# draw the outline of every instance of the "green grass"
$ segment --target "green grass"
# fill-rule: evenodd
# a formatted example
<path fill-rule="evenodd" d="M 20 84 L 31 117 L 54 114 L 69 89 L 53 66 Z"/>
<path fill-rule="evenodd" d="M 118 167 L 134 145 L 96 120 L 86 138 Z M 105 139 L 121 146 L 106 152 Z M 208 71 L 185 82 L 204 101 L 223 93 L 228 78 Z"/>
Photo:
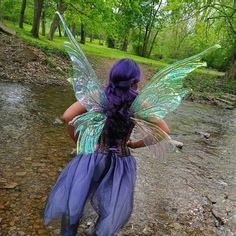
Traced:
<path fill-rule="evenodd" d="M 152 66 L 154 70 L 159 70 L 163 68 L 169 64 L 159 61 L 153 59 L 141 57 L 131 53 L 132 52 L 125 52 L 117 49 L 113 49 L 109 48 L 105 45 L 105 46 L 99 44 L 98 40 L 94 40 L 93 44 L 87 41 L 85 45 L 81 44 L 80 45 L 85 54 L 89 56 L 95 56 L 116 59 L 127 58 L 125 57 L 131 58 L 140 63 L 148 64 Z M 49 52 L 61 54 L 66 54 L 63 42 L 69 39 L 66 37 L 59 37 L 57 31 L 53 41 L 48 40 L 46 36 L 39 35 L 39 39 L 33 38 L 30 32 L 32 26 L 30 25 L 24 24 L 24 29 L 20 29 L 17 24 L 12 23 L 14 22 L 5 21 L 4 23 L 9 27 L 15 29 L 17 33 L 17 36 L 32 45 L 40 48 L 46 52 Z M 212 70 L 200 69 L 196 72 L 206 76 L 209 75 L 221 76 L 222 73 Z"/>
<path fill-rule="evenodd" d="M 99 45 L 98 40 L 95 40 L 95 43 L 86 42 L 86 44 L 85 45 L 81 44 L 80 45 L 85 54 L 89 56 L 96 56 L 109 58 L 114 59 L 119 59 L 127 57 L 131 58 L 138 62 L 148 64 L 150 64 L 159 68 L 164 68 L 167 64 L 162 62 L 138 56 L 131 53 L 122 51 L 117 49 L 112 49 L 102 45 Z M 24 29 L 19 29 L 17 25 L 13 23 L 8 21 L 9 22 L 3 22 L 9 27 L 15 29 L 17 33 L 17 36 L 30 44 L 34 46 L 39 47 L 49 52 L 55 52 L 65 54 L 64 41 L 66 41 L 69 39 L 66 37 L 59 37 L 57 33 L 56 33 L 53 41 L 48 40 L 46 36 L 39 35 L 39 39 L 37 39 L 33 38 L 30 32 L 31 28 L 31 26 L 26 24 L 24 24 Z"/>
<path fill-rule="evenodd" d="M 223 78 L 224 73 L 219 72 L 214 70 L 204 69 L 199 69 L 189 75 L 185 81 L 185 86 L 192 88 L 194 92 L 203 93 L 201 94 L 210 93 L 215 94 L 223 92 L 232 92 L 232 88 L 236 88 L 236 84 L 225 84 Z M 157 71 L 163 68 L 169 64 L 163 62 L 151 59 L 138 56 L 128 52 L 120 51 L 122 50 L 108 48 L 107 46 L 99 45 L 99 41 L 95 40 L 91 44 L 88 39 L 85 45 L 79 44 L 87 56 L 96 56 L 93 58 L 97 58 L 100 62 L 99 57 L 115 59 L 119 59 L 128 57 L 133 59 L 138 62 L 150 65 L 152 69 Z M 48 40 L 47 37 L 40 35 L 40 38 L 38 39 L 33 38 L 30 32 L 31 26 L 24 23 L 24 29 L 19 29 L 17 24 L 10 22 L 3 22 L 9 27 L 15 29 L 18 37 L 22 39 L 34 47 L 38 47 L 47 53 L 54 53 L 66 55 L 66 53 L 63 42 L 69 39 L 66 37 L 59 37 L 57 31 L 53 41 Z M 49 61 L 46 62 L 50 64 L 50 59 Z"/>

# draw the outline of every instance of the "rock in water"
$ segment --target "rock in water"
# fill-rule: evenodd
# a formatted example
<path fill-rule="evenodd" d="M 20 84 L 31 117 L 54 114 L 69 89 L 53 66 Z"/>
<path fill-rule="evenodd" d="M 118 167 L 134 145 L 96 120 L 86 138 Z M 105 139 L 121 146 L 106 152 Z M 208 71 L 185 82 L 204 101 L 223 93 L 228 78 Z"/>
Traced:
<path fill-rule="evenodd" d="M 182 149 L 184 144 L 181 142 L 175 140 L 171 140 L 171 143 L 174 145 L 178 148 Z"/>

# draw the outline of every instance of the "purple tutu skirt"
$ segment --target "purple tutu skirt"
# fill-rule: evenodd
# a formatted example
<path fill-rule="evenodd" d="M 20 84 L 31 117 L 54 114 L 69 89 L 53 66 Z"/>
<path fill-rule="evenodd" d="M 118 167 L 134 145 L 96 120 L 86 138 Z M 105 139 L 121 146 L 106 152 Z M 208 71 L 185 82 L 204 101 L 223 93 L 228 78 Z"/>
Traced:
<path fill-rule="evenodd" d="M 69 225 L 77 225 L 83 213 L 83 210 L 87 199 L 91 199 L 91 204 L 98 215 L 98 219 L 95 228 L 96 236 L 106 236 L 115 235 L 120 229 L 129 219 L 132 211 L 133 199 L 133 193 L 135 184 L 136 172 L 136 162 L 133 156 L 120 156 L 115 153 L 94 153 L 90 154 L 80 154 L 73 158 L 67 165 L 60 174 L 49 196 L 44 213 L 44 218 L 45 224 L 47 224 L 54 219 L 61 219 L 66 218 Z"/>

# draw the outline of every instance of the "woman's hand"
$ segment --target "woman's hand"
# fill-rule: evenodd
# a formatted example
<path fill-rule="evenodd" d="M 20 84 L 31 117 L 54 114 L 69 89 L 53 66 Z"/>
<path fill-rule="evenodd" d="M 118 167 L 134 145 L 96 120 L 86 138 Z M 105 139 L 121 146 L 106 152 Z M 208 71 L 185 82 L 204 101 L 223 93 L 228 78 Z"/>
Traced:
<path fill-rule="evenodd" d="M 135 149 L 134 144 L 135 143 L 130 140 L 128 140 L 127 145 L 129 148 Z"/>
<path fill-rule="evenodd" d="M 127 142 L 127 146 L 133 149 L 144 147 L 146 146 L 143 140 L 135 141 L 130 140 Z"/>

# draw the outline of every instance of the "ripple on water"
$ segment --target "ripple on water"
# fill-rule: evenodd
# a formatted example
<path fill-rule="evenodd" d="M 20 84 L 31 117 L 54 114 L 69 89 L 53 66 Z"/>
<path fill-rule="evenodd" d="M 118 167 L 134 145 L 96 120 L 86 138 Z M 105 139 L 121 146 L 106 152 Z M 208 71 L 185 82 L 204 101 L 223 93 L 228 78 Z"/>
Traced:
<path fill-rule="evenodd" d="M 236 111 L 222 110 L 216 107 L 188 102 L 184 102 L 179 109 L 169 116 L 167 120 L 173 134 L 173 138 L 184 143 L 183 149 L 177 153 L 169 153 L 164 163 L 152 158 L 146 149 L 133 150 L 133 155 L 137 157 L 138 170 L 134 209 L 131 219 L 119 235 L 233 235 L 236 230 L 236 176 L 236 156 L 235 151 L 236 131 Z M 1 121 L 0 132 L 0 155 L 0 187 L 7 183 L 10 188 L 0 188 L 0 216 L 1 230 L 4 235 L 13 235 L 19 232 L 23 235 L 58 235 L 58 225 L 53 225 L 47 228 L 43 226 L 42 215 L 47 196 L 59 173 L 70 159 L 69 154 L 73 146 L 65 132 L 64 128 L 57 120 L 68 106 L 75 100 L 69 87 L 40 86 L 19 84 L 1 83 L 0 88 L 0 117 Z M 209 140 L 205 138 L 198 132 L 206 132 L 210 134 Z M 88 228 L 90 224 L 83 223 L 80 232 Z"/>

